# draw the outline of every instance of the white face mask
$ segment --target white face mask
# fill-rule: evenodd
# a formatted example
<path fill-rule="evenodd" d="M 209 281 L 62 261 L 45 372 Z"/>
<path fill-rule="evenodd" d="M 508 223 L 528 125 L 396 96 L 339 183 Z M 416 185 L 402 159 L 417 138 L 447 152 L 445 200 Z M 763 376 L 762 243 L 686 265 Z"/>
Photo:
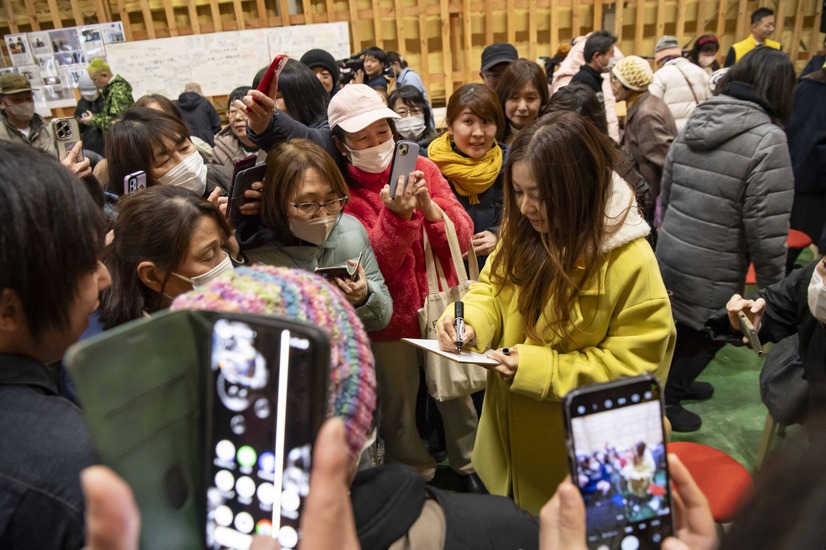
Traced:
<path fill-rule="evenodd" d="M 716 55 L 699 55 L 698 58 L 699 65 L 702 67 L 708 67 L 712 65 L 716 59 Z"/>
<path fill-rule="evenodd" d="M 292 234 L 297 238 L 303 241 L 311 243 L 318 246 L 324 243 L 327 239 L 340 218 L 340 215 L 334 215 L 321 218 L 316 218 L 309 220 L 301 220 L 290 217 L 289 221 L 289 228 Z"/>
<path fill-rule="evenodd" d="M 15 118 L 27 121 L 31 121 L 35 113 L 34 101 L 30 102 L 18 103 L 12 103 L 10 102 L 5 105 L 5 110 Z"/>
<path fill-rule="evenodd" d="M 195 288 L 201 287 L 206 285 L 224 273 L 234 271 L 234 268 L 228 253 L 224 252 L 225 256 L 223 260 L 217 265 L 206 273 L 201 275 L 196 276 L 189 278 L 173 272 L 172 275 L 191 284 Z"/>
<path fill-rule="evenodd" d="M 82 98 L 86 100 L 86 101 L 93 102 L 97 99 L 99 95 L 97 91 L 93 92 L 86 93 L 82 92 L 81 93 Z"/>
<path fill-rule="evenodd" d="M 616 58 L 612 56 L 612 57 L 609 58 L 608 63 L 605 67 L 603 72 L 611 72 L 618 62 Z"/>
<path fill-rule="evenodd" d="M 191 190 L 201 197 L 204 193 L 206 188 L 207 172 L 207 168 L 200 154 L 195 152 L 184 159 L 181 163 L 174 167 L 163 176 L 158 179 L 159 185 L 169 185 L 176 186 Z"/>
<path fill-rule="evenodd" d="M 808 304 L 811 314 L 820 322 L 826 323 L 826 286 L 822 277 L 816 268 L 808 285 Z"/>
<path fill-rule="evenodd" d="M 356 167 L 368 173 L 381 173 L 388 167 L 391 161 L 395 147 L 395 140 L 389 139 L 383 143 L 376 146 L 361 150 L 355 151 L 344 145 L 350 154 L 350 161 Z"/>
<path fill-rule="evenodd" d="M 396 120 L 396 129 L 400 136 L 406 140 L 417 141 L 423 136 L 426 127 L 424 115 L 417 115 L 413 116 L 410 116 Z"/>

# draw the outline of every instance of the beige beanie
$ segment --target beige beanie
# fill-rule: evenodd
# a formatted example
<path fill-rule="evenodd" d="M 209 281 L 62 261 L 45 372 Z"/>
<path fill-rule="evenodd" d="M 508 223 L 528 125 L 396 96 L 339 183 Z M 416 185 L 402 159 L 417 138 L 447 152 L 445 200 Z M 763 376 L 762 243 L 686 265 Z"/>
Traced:
<path fill-rule="evenodd" d="M 613 68 L 612 73 L 625 87 L 631 90 L 639 92 L 647 91 L 648 86 L 653 82 L 653 73 L 651 68 L 649 62 L 638 56 L 631 55 L 624 58 Z"/>

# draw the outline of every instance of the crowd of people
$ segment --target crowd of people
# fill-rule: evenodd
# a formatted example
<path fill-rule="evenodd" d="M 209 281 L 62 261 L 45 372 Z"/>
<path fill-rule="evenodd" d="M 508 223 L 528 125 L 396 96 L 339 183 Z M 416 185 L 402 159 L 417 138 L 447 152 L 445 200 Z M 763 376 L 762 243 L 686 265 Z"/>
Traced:
<path fill-rule="evenodd" d="M 582 495 L 622 509 L 630 522 L 648 519 L 661 504 L 650 486 L 664 483 L 665 450 L 642 442 L 623 450 L 577 457 L 580 472 L 571 485 L 561 404 L 575 387 L 650 373 L 665 387 L 665 414 L 673 432 L 696 431 L 703 421 L 682 403 L 712 398 L 714 387 L 697 379 L 725 341 L 742 343 L 738 313 L 744 313 L 767 342 L 798 335 L 813 419 L 824 400 L 826 263 L 818 261 L 797 270 L 785 243 L 790 227 L 804 232 L 826 252 L 822 92 L 826 67 L 817 67 L 797 81 L 793 65 L 772 39 L 774 13 L 762 7 L 753 13 L 751 33 L 721 60 L 717 37 L 702 34 L 689 49 L 672 36 L 660 37 L 654 51 L 625 56 L 611 33 L 600 29 L 574 40 L 550 75 L 510 44 L 489 44 L 482 53 L 478 83 L 463 84 L 447 99 L 443 130 L 438 128 L 427 88 L 402 55 L 372 47 L 344 66 L 323 49 L 289 60 L 266 92 L 256 89 L 267 71 L 240 76 L 226 106 L 226 127 L 194 82 L 175 100 L 156 94 L 133 98 L 131 85 L 99 58 L 89 64 L 75 115 L 84 139 L 57 161 L 51 127 L 34 110 L 31 84 L 22 74 L 0 75 L 0 227 L 0 434 L 26 460 L 0 459 L 0 548 L 133 548 L 139 519 L 127 486 L 99 466 L 62 355 L 78 340 L 172 308 L 262 313 L 312 322 L 295 303 L 329 312 L 331 346 L 354 347 L 335 356 L 329 392 L 359 396 L 358 402 L 329 412 L 345 421 L 324 426 L 315 449 L 313 499 L 306 506 L 304 548 L 403 547 L 579 548 L 584 546 Z M 428 295 L 431 252 L 449 287 L 460 282 L 450 255 L 454 238 L 466 260 L 475 255 L 482 273 L 463 298 L 463 335 L 458 335 L 452 305 L 435 324 L 440 348 L 456 352 L 456 341 L 491 358 L 485 391 L 440 401 L 426 396 L 421 351 L 401 339 L 422 337 L 420 312 Z M 679 460 L 668 458 L 676 492 L 695 513 L 681 516 L 677 544 L 706 549 L 718 544 L 706 503 Z M 252 155 L 265 175 L 244 192 L 238 221 L 227 219 L 234 166 Z M 399 140 L 418 145 L 414 169 L 394 183 L 389 180 Z M 431 487 L 439 463 L 448 460 L 457 495 Z M 312 271 L 347 266 L 355 276 L 324 281 Z M 750 263 L 761 291 L 757 297 L 741 297 Z M 142 172 L 146 189 L 132 190 L 124 182 Z M 104 508 L 117 500 L 124 514 L 113 521 Z M 36 527 L 47 516 L 50 529 Z"/>

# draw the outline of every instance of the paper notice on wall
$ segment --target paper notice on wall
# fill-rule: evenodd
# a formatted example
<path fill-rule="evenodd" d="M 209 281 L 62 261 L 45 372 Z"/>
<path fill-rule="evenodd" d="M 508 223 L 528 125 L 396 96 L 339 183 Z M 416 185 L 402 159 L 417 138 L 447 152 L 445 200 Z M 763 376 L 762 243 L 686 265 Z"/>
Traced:
<path fill-rule="evenodd" d="M 49 33 L 44 31 L 45 32 L 36 32 L 28 33 L 28 37 L 31 48 L 34 55 L 49 55 L 54 53 L 49 35 Z"/>
<path fill-rule="evenodd" d="M 81 39 L 81 45 L 83 53 L 87 61 L 97 57 L 105 57 L 106 53 L 101 30 L 100 25 L 92 25 L 78 28 Z"/>
<path fill-rule="evenodd" d="M 119 22 L 105 23 L 100 25 L 103 40 L 106 45 L 124 42 L 125 38 L 122 22 L 118 21 Z"/>
<path fill-rule="evenodd" d="M 347 22 L 329 23 L 272 28 L 267 30 L 268 34 L 269 50 L 271 59 L 280 54 L 286 54 L 297 60 L 310 49 L 319 48 L 327 51 L 336 59 L 348 58 L 351 54 L 351 49 L 349 35 L 349 28 Z"/>
<path fill-rule="evenodd" d="M 31 65 L 33 61 L 31 49 L 26 34 L 11 34 L 5 36 L 6 43 L 13 66 Z"/>

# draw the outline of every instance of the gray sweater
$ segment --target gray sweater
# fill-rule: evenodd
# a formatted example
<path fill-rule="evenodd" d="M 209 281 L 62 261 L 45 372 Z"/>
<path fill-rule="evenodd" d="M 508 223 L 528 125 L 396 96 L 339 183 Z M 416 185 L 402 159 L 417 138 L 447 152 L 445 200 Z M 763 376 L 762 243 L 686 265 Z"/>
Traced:
<path fill-rule="evenodd" d="M 673 293 L 672 304 L 675 320 L 697 330 L 702 328 L 707 318 L 724 305 L 733 294 L 742 292 L 749 263 L 754 262 L 758 285 L 764 287 L 782 280 L 785 273 L 786 245 L 793 194 L 793 176 L 785 133 L 758 104 L 721 94 L 709 99 L 696 108 L 669 151 L 664 168 L 661 193 L 663 216 L 656 253 L 666 287 Z"/>

